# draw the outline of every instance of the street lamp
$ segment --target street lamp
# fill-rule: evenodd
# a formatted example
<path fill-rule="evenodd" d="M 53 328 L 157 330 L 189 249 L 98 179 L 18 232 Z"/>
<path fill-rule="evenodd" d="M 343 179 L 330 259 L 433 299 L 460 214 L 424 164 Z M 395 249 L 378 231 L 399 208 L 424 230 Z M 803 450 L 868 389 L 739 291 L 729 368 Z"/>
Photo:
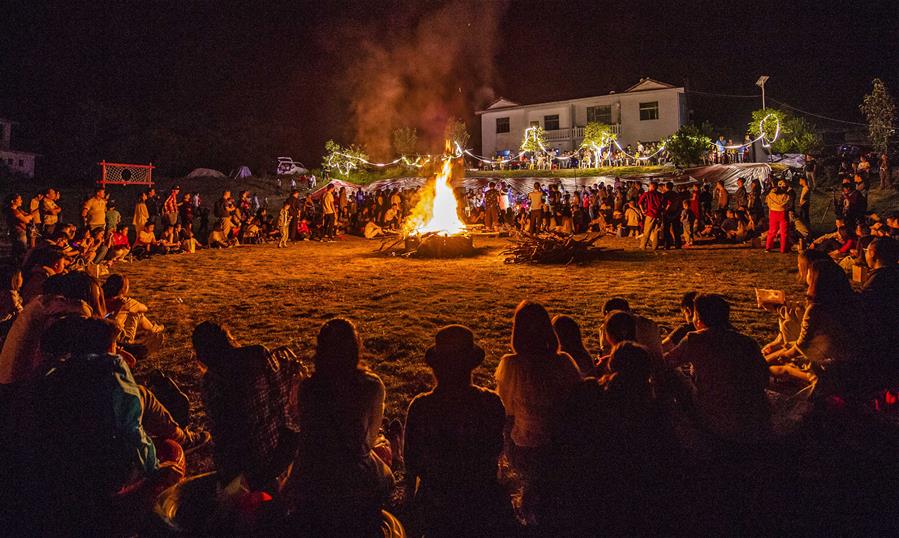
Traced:
<path fill-rule="evenodd" d="M 755 84 L 761 88 L 762 96 L 762 107 L 763 111 L 766 108 L 765 103 L 765 84 L 769 77 L 765 75 L 761 75 Z"/>

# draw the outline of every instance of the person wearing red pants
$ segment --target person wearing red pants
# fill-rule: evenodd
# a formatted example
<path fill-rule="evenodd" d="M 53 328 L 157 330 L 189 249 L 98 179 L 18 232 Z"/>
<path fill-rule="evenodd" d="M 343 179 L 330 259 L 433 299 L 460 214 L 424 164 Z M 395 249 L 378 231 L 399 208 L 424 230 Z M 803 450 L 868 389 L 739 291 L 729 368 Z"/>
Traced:
<path fill-rule="evenodd" d="M 788 193 L 788 187 L 786 181 L 782 179 L 777 183 L 777 187 L 771 190 L 765 199 L 769 210 L 769 228 L 766 243 L 766 251 L 772 251 L 775 236 L 779 231 L 780 237 L 780 252 L 785 253 L 789 251 L 788 236 L 788 220 L 787 213 L 789 209 L 791 198 Z"/>

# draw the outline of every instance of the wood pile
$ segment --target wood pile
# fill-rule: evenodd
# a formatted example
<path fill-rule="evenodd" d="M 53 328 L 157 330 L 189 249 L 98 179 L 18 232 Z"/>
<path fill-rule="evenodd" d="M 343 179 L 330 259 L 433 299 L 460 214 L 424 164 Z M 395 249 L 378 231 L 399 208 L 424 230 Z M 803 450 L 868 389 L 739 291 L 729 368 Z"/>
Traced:
<path fill-rule="evenodd" d="M 536 234 L 524 233 L 512 240 L 510 245 L 501 252 L 505 257 L 505 263 L 564 264 L 583 263 L 593 260 L 602 249 L 593 245 L 604 233 L 589 234 L 580 239 L 572 235 L 555 232 L 543 232 Z"/>
<path fill-rule="evenodd" d="M 461 234 L 450 236 L 445 236 L 438 233 L 429 233 L 419 236 L 397 237 L 384 240 L 377 251 L 392 256 L 423 258 L 455 258 L 471 256 L 477 253 L 473 245 L 472 236 L 467 234 Z"/>

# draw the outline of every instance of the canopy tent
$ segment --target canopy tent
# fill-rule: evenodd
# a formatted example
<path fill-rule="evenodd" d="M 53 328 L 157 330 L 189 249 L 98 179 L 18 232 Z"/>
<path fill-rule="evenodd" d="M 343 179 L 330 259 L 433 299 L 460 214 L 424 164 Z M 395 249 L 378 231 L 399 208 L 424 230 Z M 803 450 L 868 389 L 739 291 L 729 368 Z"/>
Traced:
<path fill-rule="evenodd" d="M 213 169 L 203 168 L 197 168 L 192 171 L 185 177 L 190 178 L 226 178 L 227 176 L 221 172 Z"/>
<path fill-rule="evenodd" d="M 244 165 L 239 167 L 234 176 L 235 179 L 244 179 L 248 178 L 252 176 L 252 172 L 250 170 L 247 166 Z"/>

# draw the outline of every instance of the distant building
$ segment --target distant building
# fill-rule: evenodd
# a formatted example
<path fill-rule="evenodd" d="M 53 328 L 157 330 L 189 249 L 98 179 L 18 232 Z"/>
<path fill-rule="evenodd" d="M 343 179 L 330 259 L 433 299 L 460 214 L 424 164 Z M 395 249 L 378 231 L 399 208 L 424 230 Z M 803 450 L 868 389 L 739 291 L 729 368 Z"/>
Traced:
<path fill-rule="evenodd" d="M 38 155 L 30 152 L 11 149 L 12 127 L 16 122 L 6 119 L 0 118 L 0 162 L 8 168 L 13 173 L 25 176 L 33 179 L 35 170 L 35 159 Z"/>
<path fill-rule="evenodd" d="M 548 148 L 557 148 L 563 151 L 578 149 L 583 139 L 584 126 L 589 122 L 597 122 L 611 125 L 622 147 L 639 142 L 655 142 L 674 133 L 687 119 L 687 112 L 684 89 L 647 78 L 621 93 L 612 92 L 607 95 L 524 105 L 500 97 L 485 110 L 475 112 L 481 117 L 482 145 L 482 155 L 492 157 L 507 150 L 516 155 L 527 127 L 534 125 L 542 126 L 545 132 Z"/>

